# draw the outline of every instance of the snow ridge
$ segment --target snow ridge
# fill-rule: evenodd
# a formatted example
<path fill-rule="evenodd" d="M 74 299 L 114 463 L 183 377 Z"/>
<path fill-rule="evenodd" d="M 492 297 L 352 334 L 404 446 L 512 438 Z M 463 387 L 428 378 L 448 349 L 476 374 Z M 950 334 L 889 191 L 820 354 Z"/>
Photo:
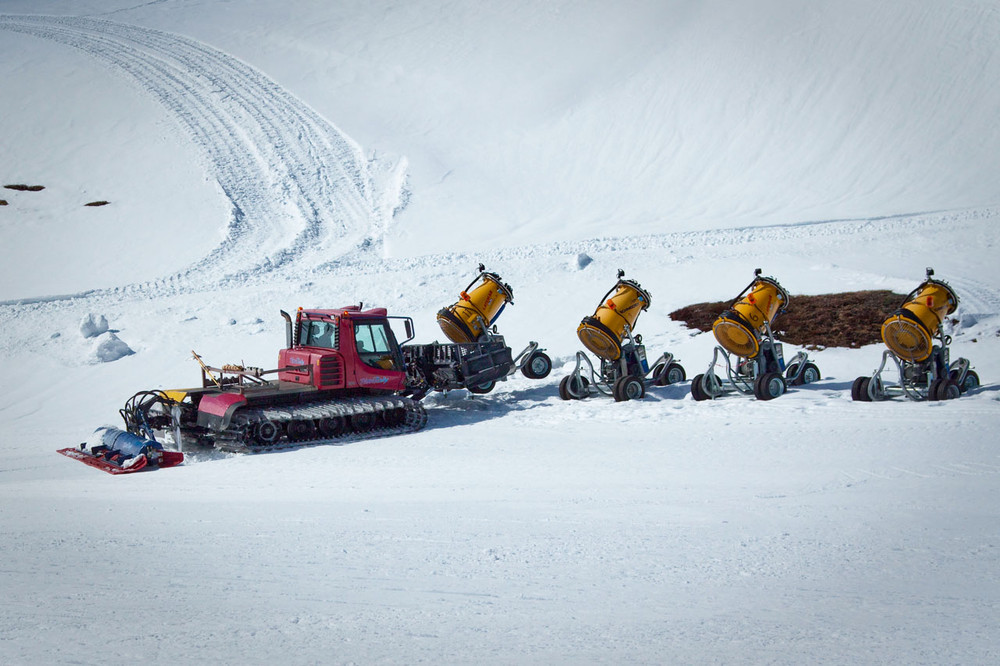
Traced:
<path fill-rule="evenodd" d="M 233 206 L 224 240 L 208 255 L 176 276 L 185 283 L 204 284 L 245 279 L 247 275 L 271 272 L 350 252 L 387 226 L 368 164 L 360 147 L 329 122 L 262 73 L 235 58 L 199 42 L 166 32 L 99 19 L 37 16 L 0 16 L 0 28 L 27 34 L 77 48 L 128 75 L 172 113 L 186 134 L 205 152 L 205 169 Z M 143 289 L 162 288 L 167 284 L 144 285 Z"/>

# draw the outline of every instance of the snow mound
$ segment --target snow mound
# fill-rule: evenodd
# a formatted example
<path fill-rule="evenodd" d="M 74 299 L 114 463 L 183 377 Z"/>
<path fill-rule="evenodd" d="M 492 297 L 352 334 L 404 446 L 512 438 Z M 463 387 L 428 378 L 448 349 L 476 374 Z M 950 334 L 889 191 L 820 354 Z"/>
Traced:
<path fill-rule="evenodd" d="M 96 316 L 89 312 L 81 321 L 80 326 L 80 333 L 85 338 L 95 338 L 103 334 L 109 330 L 109 325 L 106 316 L 102 315 Z"/>
<path fill-rule="evenodd" d="M 135 353 L 129 346 L 112 332 L 106 331 L 97 338 L 92 349 L 90 356 L 91 363 L 103 363 L 112 362 Z"/>

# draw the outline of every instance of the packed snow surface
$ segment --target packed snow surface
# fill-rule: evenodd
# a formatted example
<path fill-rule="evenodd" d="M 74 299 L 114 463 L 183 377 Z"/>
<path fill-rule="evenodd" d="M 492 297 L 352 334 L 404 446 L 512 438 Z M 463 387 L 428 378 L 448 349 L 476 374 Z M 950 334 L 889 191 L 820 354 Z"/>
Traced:
<path fill-rule="evenodd" d="M 44 185 L 40 191 L 0 189 L 0 360 L 4 381 L 0 393 L 0 663 L 995 663 L 1000 657 L 1000 453 L 1000 261 L 1000 130 L 1000 2 L 930 3 L 883 1 L 433 2 L 0 0 L 0 77 L 3 81 L 0 184 Z M 119 420 L 116 412 L 133 392 L 198 384 L 192 348 L 209 362 L 273 367 L 285 335 L 279 309 L 366 304 L 415 319 L 418 343 L 442 338 L 433 314 L 456 300 L 481 261 L 513 286 L 515 299 L 497 323 L 515 353 L 534 339 L 552 356 L 556 369 L 544 381 L 515 376 L 484 397 L 457 391 L 427 397 L 428 427 L 416 434 L 253 456 L 192 453 L 182 467 L 113 477 L 54 453 Z M 642 401 L 560 401 L 556 388 L 581 347 L 574 331 L 623 270 L 653 295 L 637 325 L 651 358 L 672 351 L 692 376 L 707 371 L 715 339 L 669 319 L 668 312 L 693 302 L 733 299 L 760 267 L 795 296 L 874 288 L 910 292 L 930 267 L 958 293 L 960 306 L 947 323 L 953 358 L 969 358 L 984 385 L 953 402 L 851 401 L 850 383 L 877 368 L 884 347 L 809 350 L 824 378 L 766 403 L 738 395 L 695 404 L 688 383 L 650 388 Z"/>

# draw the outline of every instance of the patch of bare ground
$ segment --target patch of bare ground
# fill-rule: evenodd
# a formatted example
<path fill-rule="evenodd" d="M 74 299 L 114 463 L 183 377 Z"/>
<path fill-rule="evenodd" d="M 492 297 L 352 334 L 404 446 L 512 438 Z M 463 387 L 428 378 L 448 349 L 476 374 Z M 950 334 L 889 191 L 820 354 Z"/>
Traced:
<path fill-rule="evenodd" d="M 13 184 L 6 184 L 4 188 L 17 191 L 23 191 L 36 192 L 45 189 L 45 187 L 41 185 Z"/>
<path fill-rule="evenodd" d="M 0 199 L 0 206 L 7 206 L 8 204 L 8 202 L 6 200 L 2 199 Z"/>
<path fill-rule="evenodd" d="M 90 207 L 98 207 L 107 205 L 111 202 L 101 200 L 99 201 L 95 201 L 84 204 L 85 206 Z"/>
<path fill-rule="evenodd" d="M 829 347 L 843 347 L 852 348 L 881 342 L 881 326 L 884 320 L 904 303 L 905 295 L 886 290 L 873 290 L 809 296 L 790 296 L 788 311 L 777 316 L 772 323 L 776 338 L 780 341 L 810 349 L 819 349 Z M 670 313 L 671 319 L 682 322 L 692 329 L 710 331 L 717 316 L 732 305 L 731 301 L 692 304 Z"/>

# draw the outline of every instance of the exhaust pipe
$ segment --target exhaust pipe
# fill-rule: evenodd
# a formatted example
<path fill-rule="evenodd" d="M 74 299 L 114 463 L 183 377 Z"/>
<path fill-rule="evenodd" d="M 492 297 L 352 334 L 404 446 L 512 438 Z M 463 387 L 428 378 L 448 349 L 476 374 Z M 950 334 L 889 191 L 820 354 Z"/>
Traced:
<path fill-rule="evenodd" d="M 281 316 L 285 319 L 286 323 L 286 348 L 290 348 L 293 347 L 293 328 L 291 318 L 291 316 L 286 312 L 282 310 L 280 312 Z"/>

